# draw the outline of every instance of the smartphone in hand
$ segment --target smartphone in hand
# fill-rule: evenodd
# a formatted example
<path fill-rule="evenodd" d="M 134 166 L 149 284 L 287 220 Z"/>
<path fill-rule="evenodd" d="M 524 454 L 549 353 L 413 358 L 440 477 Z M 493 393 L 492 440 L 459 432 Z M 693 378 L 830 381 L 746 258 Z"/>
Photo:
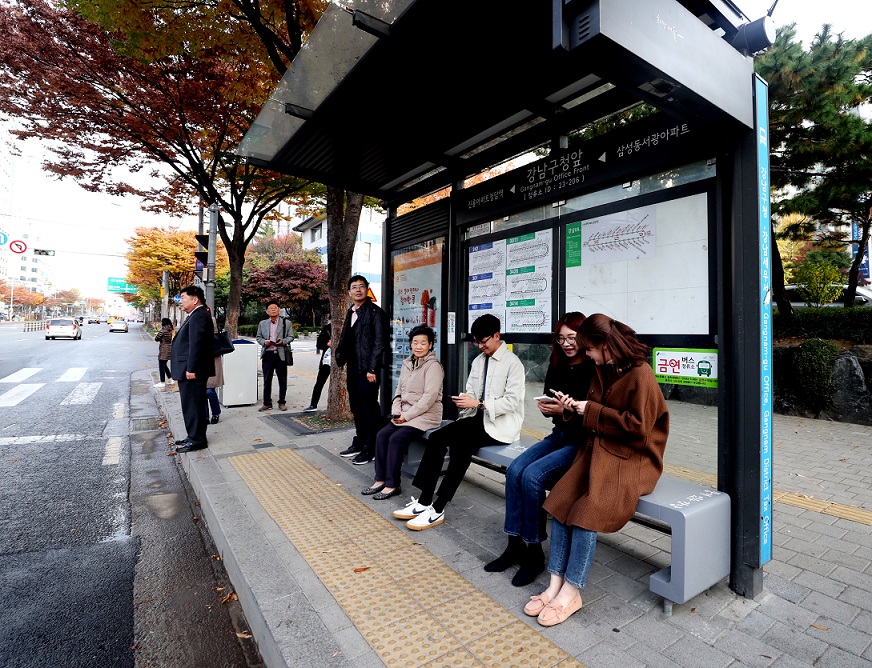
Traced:
<path fill-rule="evenodd" d="M 557 403 L 557 400 L 555 398 L 544 395 L 540 396 L 534 397 L 534 401 L 540 402 L 551 403 Z"/>

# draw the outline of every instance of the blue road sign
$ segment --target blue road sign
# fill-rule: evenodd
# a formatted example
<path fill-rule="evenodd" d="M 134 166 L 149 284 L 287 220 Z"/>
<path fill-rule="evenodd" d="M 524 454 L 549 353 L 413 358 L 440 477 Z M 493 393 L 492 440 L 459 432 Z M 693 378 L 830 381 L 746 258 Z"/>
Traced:
<path fill-rule="evenodd" d="M 173 301 L 176 303 L 180 303 L 180 295 L 176 295 L 173 297 Z"/>
<path fill-rule="evenodd" d="M 0 233 L 0 246 L 5 245 L 8 241 L 8 237 L 5 233 L 1 232 Z"/>

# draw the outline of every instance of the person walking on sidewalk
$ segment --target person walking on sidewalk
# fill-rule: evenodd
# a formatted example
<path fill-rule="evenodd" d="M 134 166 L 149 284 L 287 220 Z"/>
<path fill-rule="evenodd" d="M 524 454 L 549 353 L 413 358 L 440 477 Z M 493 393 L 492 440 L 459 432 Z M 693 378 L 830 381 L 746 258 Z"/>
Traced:
<path fill-rule="evenodd" d="M 633 517 L 639 497 L 652 492 L 663 470 L 663 458 L 669 431 L 669 414 L 663 394 L 648 360 L 650 351 L 637 337 L 630 327 L 603 314 L 593 314 L 582 324 L 576 339 L 597 367 L 587 399 L 581 401 L 562 392 L 555 393 L 567 411 L 575 412 L 585 428 L 585 438 L 569 470 L 554 486 L 543 506 L 552 517 L 549 564 L 550 584 L 542 594 L 532 597 L 523 609 L 527 615 L 536 616 L 542 626 L 551 626 L 561 623 L 583 606 L 580 590 L 584 587 L 595 552 L 597 532 L 617 532 Z"/>
<path fill-rule="evenodd" d="M 154 387 L 163 388 L 167 379 L 170 384 L 172 380 L 168 363 L 170 359 L 174 329 L 172 322 L 169 318 L 163 318 L 161 322 L 161 328 L 155 335 L 154 340 L 159 343 L 159 353 L 158 357 L 160 382 Z"/>
<path fill-rule="evenodd" d="M 261 359 L 262 363 L 264 394 L 264 402 L 259 411 L 268 411 L 272 409 L 272 384 L 273 374 L 277 379 L 279 388 L 278 405 L 279 409 L 283 411 L 287 410 L 286 402 L 288 357 L 287 348 L 294 339 L 293 326 L 283 317 L 279 317 L 280 310 L 277 304 L 271 302 L 266 309 L 268 317 L 259 323 L 256 335 L 256 340 L 262 347 Z"/>
<path fill-rule="evenodd" d="M 202 287 L 191 285 L 182 289 L 180 299 L 181 309 L 188 314 L 172 343 L 170 364 L 173 377 L 178 383 L 181 406 L 187 434 L 185 439 L 175 441 L 176 452 L 187 452 L 207 448 L 206 429 L 206 385 L 208 378 L 215 373 L 213 350 L 213 328 L 211 315 L 204 303 L 205 299 Z"/>
<path fill-rule="evenodd" d="M 388 345 L 387 317 L 383 310 L 372 302 L 368 295 L 368 280 L 360 275 L 354 275 L 349 280 L 348 285 L 352 306 L 348 309 L 335 353 L 337 366 L 347 368 L 346 379 L 350 409 L 353 415 L 356 433 L 350 447 L 340 453 L 342 457 L 351 458 L 353 464 L 361 465 L 373 461 L 376 435 L 381 424 L 381 411 L 378 399 L 380 380 Z"/>
<path fill-rule="evenodd" d="M 332 343 L 331 322 L 329 318 L 320 331 L 316 340 L 316 351 L 321 353 L 316 381 L 314 386 L 310 403 L 304 410 L 304 412 L 312 412 L 316 410 L 319 402 L 322 390 L 330 376 L 331 368 L 331 345 Z"/>
<path fill-rule="evenodd" d="M 536 404 L 540 412 L 554 422 L 552 432 L 541 441 L 528 448 L 510 464 L 506 473 L 506 505 L 504 531 L 508 537 L 508 544 L 502 555 L 484 566 L 487 572 L 502 572 L 517 563 L 521 566 L 512 579 L 513 586 L 527 586 L 545 569 L 545 556 L 541 545 L 547 537 L 546 528 L 547 515 L 542 508 L 548 490 L 569 468 L 583 439 L 583 429 L 576 413 L 563 410 L 565 406 L 552 395 L 557 391 L 577 399 L 587 398 L 595 366 L 577 341 L 577 332 L 586 318 L 581 312 L 570 312 L 563 315 L 556 324 L 553 332 L 551 357 L 544 381 L 545 393 Z"/>
<path fill-rule="evenodd" d="M 392 402 L 391 421 L 378 432 L 376 440 L 375 463 L 375 480 L 370 486 L 362 490 L 362 495 L 373 495 L 373 500 L 385 500 L 401 494 L 400 482 L 402 462 L 410 443 L 426 430 L 436 428 L 441 424 L 444 371 L 433 350 L 435 339 L 435 332 L 429 326 L 419 325 L 410 330 L 409 337 L 412 354 L 403 361 L 395 396 Z"/>
<path fill-rule="evenodd" d="M 392 514 L 395 518 L 408 520 L 406 526 L 412 530 L 422 530 L 443 523 L 445 506 L 451 501 L 471 462 L 472 455 L 479 447 L 496 443 L 507 444 L 518 440 L 524 417 L 525 375 L 523 364 L 501 339 L 499 318 L 491 314 L 485 314 L 474 320 L 471 330 L 474 342 L 483 352 L 473 361 L 464 393 L 451 399 L 460 410 L 459 419 L 431 433 L 413 483 L 421 492 L 420 496 Z M 450 454 L 448 469 L 437 493 L 436 487 L 448 450 Z"/>

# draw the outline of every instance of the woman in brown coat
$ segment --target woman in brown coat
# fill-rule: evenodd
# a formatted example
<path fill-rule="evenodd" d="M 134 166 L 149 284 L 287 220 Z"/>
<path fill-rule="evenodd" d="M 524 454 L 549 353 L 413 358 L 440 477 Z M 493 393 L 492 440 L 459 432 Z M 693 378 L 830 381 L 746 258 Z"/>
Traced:
<path fill-rule="evenodd" d="M 166 381 L 172 384 L 172 380 L 168 363 L 170 359 L 173 335 L 173 326 L 172 321 L 168 318 L 163 318 L 161 324 L 162 326 L 153 339 L 159 343 L 159 371 L 160 381 L 155 387 L 164 387 Z"/>
<path fill-rule="evenodd" d="M 597 532 L 615 532 L 633 517 L 639 497 L 652 491 L 663 470 L 663 456 L 669 429 L 669 415 L 664 398 L 648 361 L 649 348 L 636 339 L 635 332 L 626 325 L 602 314 L 594 314 L 581 325 L 577 339 L 598 366 L 586 400 L 577 400 L 561 393 L 556 394 L 567 410 L 575 413 L 574 418 L 582 421 L 587 436 L 568 472 L 559 480 L 543 506 L 553 517 L 548 571 L 552 574 L 549 586 L 540 596 L 533 596 L 524 609 L 527 614 L 538 617 L 539 624 L 550 626 L 561 623 L 582 606 L 580 589 L 584 586 L 594 554 Z"/>

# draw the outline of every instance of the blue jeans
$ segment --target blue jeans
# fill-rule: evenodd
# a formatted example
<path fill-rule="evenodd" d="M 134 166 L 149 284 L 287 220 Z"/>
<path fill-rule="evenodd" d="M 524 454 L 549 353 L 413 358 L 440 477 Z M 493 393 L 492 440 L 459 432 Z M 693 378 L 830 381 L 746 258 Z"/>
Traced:
<path fill-rule="evenodd" d="M 207 388 L 206 392 L 206 396 L 208 404 L 207 411 L 207 417 L 209 414 L 209 408 L 211 408 L 211 414 L 214 416 L 220 415 L 221 409 L 216 389 L 214 388 Z"/>
<path fill-rule="evenodd" d="M 596 545 L 596 532 L 574 526 L 569 526 L 562 524 L 555 519 L 552 523 L 552 530 L 548 571 L 555 575 L 564 577 L 565 581 L 579 589 L 584 587 L 594 556 Z"/>
<path fill-rule="evenodd" d="M 544 439 L 530 447 L 515 459 L 508 468 L 506 475 L 506 507 L 504 531 L 509 536 L 521 536 L 526 543 L 542 543 L 546 538 L 546 513 L 542 508 L 546 496 L 546 492 L 570 467 L 578 450 L 577 444 L 569 444 L 563 430 L 556 429 Z"/>

